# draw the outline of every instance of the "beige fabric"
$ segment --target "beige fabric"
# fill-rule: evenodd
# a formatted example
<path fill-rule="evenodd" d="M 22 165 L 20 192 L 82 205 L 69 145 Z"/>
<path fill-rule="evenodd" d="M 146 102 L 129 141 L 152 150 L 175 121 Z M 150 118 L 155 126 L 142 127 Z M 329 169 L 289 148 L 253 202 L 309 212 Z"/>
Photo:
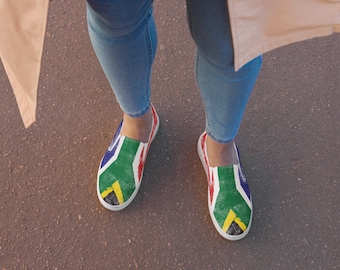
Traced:
<path fill-rule="evenodd" d="M 13 89 L 25 127 L 30 126 L 35 120 L 37 92 L 43 46 L 47 17 L 49 0 L 0 0 L 0 55 L 5 69 Z"/>
<path fill-rule="evenodd" d="M 292 43 L 316 37 L 329 35 L 335 32 L 340 32 L 340 0 L 227 0 L 228 4 L 233 40 L 235 59 L 234 65 L 236 71 L 252 59 L 264 53 L 279 47 Z"/>

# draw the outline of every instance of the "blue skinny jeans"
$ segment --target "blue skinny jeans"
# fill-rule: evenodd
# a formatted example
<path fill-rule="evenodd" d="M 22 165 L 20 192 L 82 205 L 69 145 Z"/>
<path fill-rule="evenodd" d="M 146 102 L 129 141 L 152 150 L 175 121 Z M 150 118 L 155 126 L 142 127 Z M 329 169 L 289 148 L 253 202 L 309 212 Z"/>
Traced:
<path fill-rule="evenodd" d="M 152 67 L 156 52 L 157 44 L 157 33 L 153 15 L 153 0 L 87 0 L 87 13 L 89 34 L 95 52 L 122 110 L 131 117 L 140 117 L 150 108 L 150 84 Z M 187 15 L 190 32 L 197 48 L 195 66 L 195 73 L 197 82 L 204 104 L 206 115 L 206 133 L 216 141 L 222 143 L 227 143 L 234 139 L 237 133 L 250 95 L 260 70 L 262 62 L 262 57 L 258 57 L 247 64 L 237 72 L 234 71 L 233 61 L 234 59 L 230 26 L 229 21 L 228 8 L 225 0 L 187 0 Z"/>

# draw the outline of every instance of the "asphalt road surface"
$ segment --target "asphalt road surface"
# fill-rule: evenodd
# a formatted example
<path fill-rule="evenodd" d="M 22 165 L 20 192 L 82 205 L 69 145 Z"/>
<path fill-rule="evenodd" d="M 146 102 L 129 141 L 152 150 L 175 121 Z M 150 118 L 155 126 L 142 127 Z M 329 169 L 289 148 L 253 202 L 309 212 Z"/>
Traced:
<path fill-rule="evenodd" d="M 159 113 L 161 121 L 160 130 L 150 150 L 141 188 L 133 203 L 124 211 L 116 213 L 104 209 L 98 201 L 96 193 L 96 176 L 99 163 L 114 134 L 122 115 L 92 49 L 87 33 L 85 1 L 51 0 L 38 97 L 37 122 L 27 130 L 23 126 L 12 90 L 1 65 L 0 70 L 1 97 L 0 102 L 0 165 L 0 269 L 340 269 L 339 237 L 340 115 L 340 35 L 315 39 L 284 47 L 264 55 L 264 64 L 247 108 L 237 139 L 245 173 L 252 190 L 255 211 L 252 229 L 246 238 L 238 242 L 230 242 L 219 236 L 210 220 L 207 203 L 207 185 L 204 172 L 196 152 L 196 142 L 204 127 L 204 112 L 193 74 L 194 44 L 190 37 L 186 21 L 185 1 L 155 1 L 155 15 L 159 33 L 159 42 L 152 83 L 152 100 Z"/>

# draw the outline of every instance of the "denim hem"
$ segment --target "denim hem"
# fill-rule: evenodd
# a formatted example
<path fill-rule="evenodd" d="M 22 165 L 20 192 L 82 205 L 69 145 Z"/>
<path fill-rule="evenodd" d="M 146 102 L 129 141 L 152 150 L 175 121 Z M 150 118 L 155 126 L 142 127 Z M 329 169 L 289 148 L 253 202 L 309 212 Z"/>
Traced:
<path fill-rule="evenodd" d="M 133 118 L 137 118 L 143 116 L 149 109 L 151 105 L 149 101 L 148 104 L 140 111 L 136 113 L 129 113 L 124 111 L 124 113 L 128 115 L 129 117 Z"/>
<path fill-rule="evenodd" d="M 219 143 L 226 144 L 232 142 L 235 138 L 234 136 L 233 138 L 226 140 L 221 139 L 217 138 L 206 126 L 206 129 L 205 130 L 209 137 L 210 137 L 215 141 Z"/>

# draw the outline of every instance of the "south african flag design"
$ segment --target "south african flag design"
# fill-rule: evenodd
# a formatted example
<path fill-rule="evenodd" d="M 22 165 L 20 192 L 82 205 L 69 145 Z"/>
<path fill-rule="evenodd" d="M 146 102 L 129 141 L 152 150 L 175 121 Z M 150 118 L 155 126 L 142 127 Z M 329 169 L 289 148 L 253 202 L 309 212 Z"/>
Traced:
<path fill-rule="evenodd" d="M 208 181 L 208 203 L 210 215 L 214 225 L 218 232 L 225 238 L 229 240 L 238 240 L 243 238 L 248 232 L 251 225 L 253 209 L 252 208 L 252 201 L 249 187 L 243 174 L 240 164 L 230 166 L 210 167 L 206 151 L 206 138 L 207 134 L 203 133 L 200 138 L 198 144 L 198 152 L 207 175 Z M 235 145 L 235 151 L 238 153 Z"/>
<path fill-rule="evenodd" d="M 133 199 L 136 195 L 140 186 L 143 174 L 144 166 L 148 151 L 151 143 L 157 132 L 159 125 L 159 118 L 152 106 L 153 120 L 153 126 L 148 143 L 140 142 L 120 135 L 123 122 L 122 121 L 111 143 L 102 160 L 98 171 L 97 184 L 97 188 L 98 198 L 104 207 L 110 210 L 116 211 L 124 209 Z"/>
<path fill-rule="evenodd" d="M 232 240 L 237 240 L 242 234 L 246 232 L 251 223 L 252 213 L 252 206 L 250 194 L 244 190 L 249 190 L 248 186 L 244 180 L 242 173 L 239 168 L 239 165 L 235 165 L 231 166 L 210 168 L 210 174 L 212 179 L 214 179 L 211 184 L 214 186 L 214 193 L 209 195 L 209 209 L 213 219 L 213 221 L 218 228 Z"/>

